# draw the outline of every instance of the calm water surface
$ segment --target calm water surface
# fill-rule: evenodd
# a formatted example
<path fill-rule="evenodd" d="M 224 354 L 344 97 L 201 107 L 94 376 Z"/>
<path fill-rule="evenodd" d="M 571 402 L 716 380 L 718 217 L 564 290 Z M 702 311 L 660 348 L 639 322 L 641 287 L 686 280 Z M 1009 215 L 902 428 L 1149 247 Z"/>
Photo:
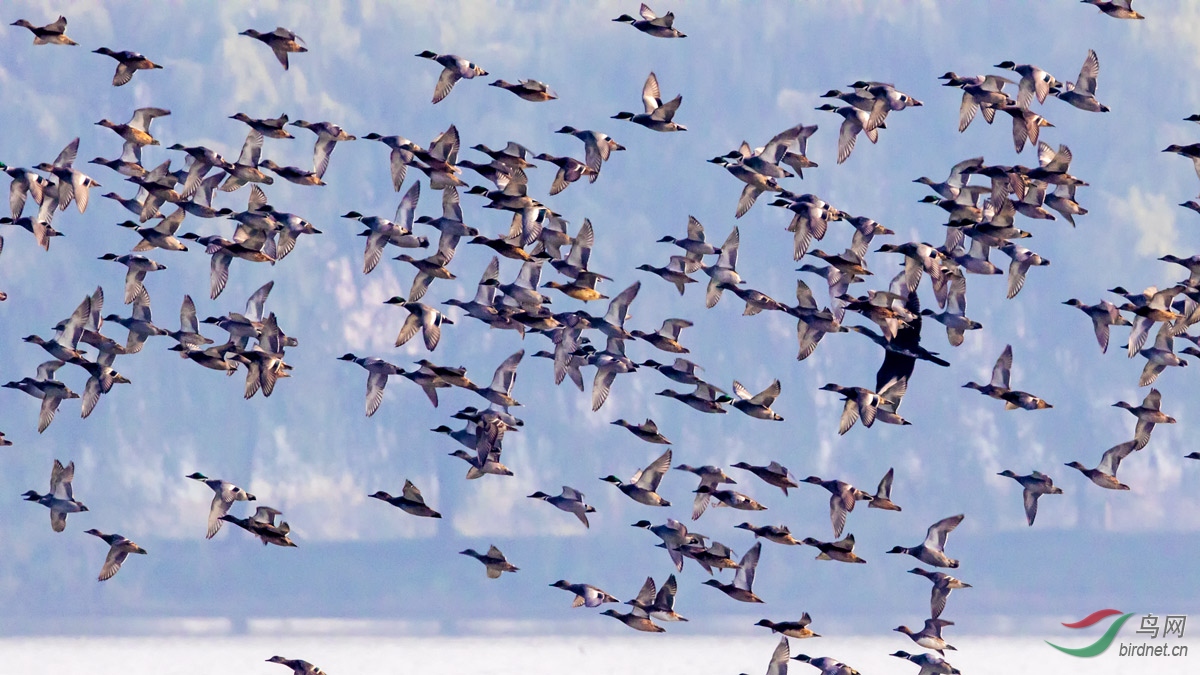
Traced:
<path fill-rule="evenodd" d="M 207 675 L 212 673 L 286 675 L 284 667 L 264 662 L 274 654 L 310 660 L 331 675 L 385 674 L 424 675 L 598 675 L 645 672 L 657 675 L 728 675 L 764 673 L 777 640 L 769 637 L 627 636 L 581 636 L 397 637 L 289 634 L 285 635 L 153 637 L 32 637 L 0 639 L 0 672 L 69 675 Z M 1037 637 L 960 637 L 955 640 L 960 651 L 947 653 L 951 662 L 966 675 L 1014 674 L 1111 675 L 1132 673 L 1189 674 L 1200 672 L 1200 643 L 1190 640 L 1172 644 L 1189 644 L 1192 657 L 1120 657 L 1116 644 L 1098 658 L 1082 659 L 1059 654 Z M 867 675 L 878 673 L 918 674 L 918 667 L 888 654 L 901 649 L 914 652 L 920 650 L 899 636 L 895 638 L 853 637 L 792 640 L 792 653 L 836 657 Z M 818 672 L 804 663 L 791 662 L 792 675 Z"/>

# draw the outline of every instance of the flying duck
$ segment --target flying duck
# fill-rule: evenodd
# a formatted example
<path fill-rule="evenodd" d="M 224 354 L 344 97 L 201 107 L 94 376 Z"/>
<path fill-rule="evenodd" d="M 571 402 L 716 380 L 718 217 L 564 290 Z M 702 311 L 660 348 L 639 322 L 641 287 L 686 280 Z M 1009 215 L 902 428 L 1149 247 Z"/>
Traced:
<path fill-rule="evenodd" d="M 60 15 L 55 21 L 44 26 L 35 26 L 25 19 L 20 19 L 9 25 L 24 27 L 31 31 L 34 36 L 33 45 L 53 44 L 71 46 L 79 45 L 64 34 L 67 27 L 67 18 Z"/>
<path fill-rule="evenodd" d="M 120 534 L 107 534 L 95 529 L 90 529 L 85 532 L 102 539 L 110 546 L 105 562 L 97 580 L 106 581 L 117 573 L 130 553 L 147 554 L 147 551 Z"/>
<path fill-rule="evenodd" d="M 821 636 L 807 627 L 811 624 L 811 618 L 807 612 L 804 612 L 798 621 L 790 621 L 774 622 L 766 619 L 762 619 L 753 625 L 758 626 L 767 627 L 773 632 L 779 633 L 786 636 L 798 639 L 802 639 Z"/>
<path fill-rule="evenodd" d="M 210 539 L 220 530 L 222 523 L 220 517 L 227 514 L 235 501 L 255 501 L 256 497 L 236 485 L 220 479 L 210 479 L 202 473 L 196 472 L 185 477 L 205 483 L 215 494 L 210 507 L 206 538 Z"/>
<path fill-rule="evenodd" d="M 556 497 L 540 491 L 530 494 L 529 498 L 541 499 L 563 511 L 574 514 L 586 527 L 590 528 L 590 524 L 587 518 L 587 513 L 595 513 L 596 509 L 584 502 L 584 495 L 578 491 L 568 486 L 562 486 L 561 494 Z M 588 607 L 597 606 L 589 603 Z M 614 597 L 611 602 L 617 602 Z"/>
<path fill-rule="evenodd" d="M 924 627 L 919 631 L 913 631 L 906 626 L 900 626 L 892 630 L 906 634 L 919 646 L 936 651 L 944 657 L 944 650 L 956 650 L 956 648 L 948 644 L 941 636 L 941 628 L 955 624 L 951 621 L 931 618 L 925 620 Z"/>
<path fill-rule="evenodd" d="M 266 660 L 266 662 L 281 664 L 292 669 L 294 675 L 325 675 L 323 670 L 309 662 L 298 659 L 289 659 L 277 655 Z"/>
<path fill-rule="evenodd" d="M 1135 426 L 1135 440 L 1137 444 L 1134 450 L 1139 450 L 1147 444 L 1155 425 L 1161 423 L 1174 424 L 1176 419 L 1161 412 L 1161 391 L 1152 388 L 1139 407 L 1122 401 L 1112 405 L 1116 407 L 1124 408 L 1136 416 L 1138 420 Z"/>
<path fill-rule="evenodd" d="M 1050 477 L 1037 471 L 1033 471 L 1030 475 L 1020 476 L 1009 470 L 1004 470 L 997 475 L 1013 478 L 1023 486 L 1023 502 L 1029 525 L 1032 526 L 1037 514 L 1038 497 L 1044 494 L 1063 494 L 1062 490 L 1054 485 Z"/>
<path fill-rule="evenodd" d="M 1110 325 L 1132 325 L 1130 321 L 1124 317 L 1113 303 L 1103 300 L 1094 305 L 1087 305 L 1077 299 L 1073 298 L 1063 303 L 1064 304 L 1078 308 L 1092 319 L 1095 335 L 1103 353 L 1106 353 L 1109 341 Z"/>
<path fill-rule="evenodd" d="M 671 444 L 671 442 L 658 431 L 658 428 L 652 419 L 647 418 L 645 422 L 640 425 L 635 425 L 621 418 L 610 423 L 627 429 L 637 437 L 642 440 L 652 443 L 661 444 Z"/>
<path fill-rule="evenodd" d="M 620 621 L 631 628 L 644 632 L 665 632 L 665 629 L 655 623 L 648 617 L 640 615 L 632 611 L 628 613 L 620 613 L 613 609 L 608 609 L 601 613 L 601 615 L 610 616 Z"/>
<path fill-rule="evenodd" d="M 908 554 L 927 564 L 939 567 L 958 568 L 959 561 L 948 557 L 944 552 L 944 548 L 948 535 L 962 522 L 964 515 L 961 514 L 945 518 L 928 527 L 926 539 L 919 545 L 914 547 L 907 547 L 895 546 L 887 553 Z"/>
<path fill-rule="evenodd" d="M 602 164 L 608 160 L 613 151 L 624 151 L 625 147 L 621 145 L 604 133 L 590 130 L 579 130 L 569 126 L 565 126 L 554 132 L 572 135 L 584 143 L 585 151 L 585 164 L 596 173 L 589 175 L 589 182 L 594 182 L 598 177 Z"/>
<path fill-rule="evenodd" d="M 395 346 L 402 346 L 419 333 L 423 335 L 424 344 L 429 351 L 435 350 L 440 340 L 442 323 L 453 324 L 454 322 L 438 310 L 418 302 L 407 302 L 403 297 L 395 296 L 384 303 L 403 306 L 409 313 L 396 339 Z"/>
<path fill-rule="evenodd" d="M 683 38 L 687 36 L 673 27 L 674 16 L 673 12 L 668 12 L 659 18 L 646 4 L 642 3 L 639 10 L 641 19 L 636 19 L 624 13 L 612 21 L 627 23 L 642 32 L 654 37 L 665 38 Z"/>
<path fill-rule="evenodd" d="M 499 578 L 503 572 L 517 572 L 519 569 L 507 561 L 504 555 L 496 546 L 492 545 L 485 554 L 481 554 L 472 549 L 466 549 L 459 554 L 471 556 L 485 565 L 486 569 L 486 574 L 489 579 Z"/>
<path fill-rule="evenodd" d="M 773 526 L 774 525 L 755 526 L 747 521 L 735 526 L 735 528 L 748 530 L 754 534 L 756 538 L 762 538 L 772 542 L 784 545 L 800 545 L 803 543 L 795 539 L 791 534 L 789 528 L 783 525 Z"/>
<path fill-rule="evenodd" d="M 1140 448 L 1136 439 L 1112 447 L 1103 453 L 1099 466 L 1094 469 L 1087 468 L 1078 461 L 1073 461 L 1065 465 L 1076 469 L 1098 486 L 1108 489 L 1119 490 L 1130 490 L 1129 486 L 1122 483 L 1115 477 L 1121 461 Z"/>
<path fill-rule="evenodd" d="M 939 617 L 943 611 L 949 594 L 952 590 L 962 588 L 970 588 L 971 585 L 944 573 L 931 571 L 920 568 L 915 568 L 907 572 L 925 577 L 933 583 L 931 594 L 931 616 L 935 619 Z"/>
<path fill-rule="evenodd" d="M 140 53 L 129 51 L 116 52 L 106 47 L 102 47 L 92 52 L 112 57 L 118 62 L 112 82 L 113 86 L 121 86 L 129 82 L 137 70 L 159 69 L 163 67 L 151 61 Z"/>
<path fill-rule="evenodd" d="M 673 122 L 673 118 L 682 100 L 682 95 L 678 95 L 673 99 L 665 103 L 662 101 L 658 80 L 652 71 L 643 85 L 642 97 L 646 113 L 636 114 L 628 112 L 620 112 L 612 118 L 626 120 L 645 127 L 652 130 L 661 132 L 686 131 L 686 126 Z"/>
<path fill-rule="evenodd" d="M 748 471 L 770 485 L 780 488 L 787 497 L 787 489 L 798 487 L 798 483 L 789 470 L 778 462 L 773 461 L 765 466 L 757 466 L 742 462 L 738 462 L 731 465 L 732 467 Z"/>
<path fill-rule="evenodd" d="M 733 583 L 726 584 L 715 579 L 705 580 L 704 585 L 715 587 L 730 597 L 741 602 L 754 603 L 764 602 L 753 593 L 752 588 L 755 573 L 762 547 L 760 542 L 756 542 L 754 546 L 749 549 L 739 562 Z"/>
<path fill-rule="evenodd" d="M 816 558 L 818 560 L 832 560 L 841 562 L 865 564 L 867 561 L 854 553 L 855 540 L 853 534 L 849 534 L 837 542 L 823 542 L 811 537 L 805 538 L 802 543 L 817 548 L 820 552 Z"/>
<path fill-rule="evenodd" d="M 589 584 L 574 584 L 564 580 L 559 580 L 549 585 L 572 593 L 576 596 L 571 607 L 584 606 L 590 608 L 598 607 L 605 603 L 620 603 L 617 598 L 597 587 Z"/>
<path fill-rule="evenodd" d="M 290 538 L 290 526 L 286 521 L 275 525 L 275 517 L 282 515 L 282 511 L 266 506 L 259 506 L 250 518 L 240 518 L 230 515 L 221 516 L 220 520 L 231 523 L 249 532 L 259 538 L 264 546 L 271 544 L 282 547 L 298 547 Z"/>
<path fill-rule="evenodd" d="M 542 102 L 557 99 L 557 94 L 545 83 L 533 79 L 521 80 L 517 83 L 509 83 L 501 79 L 489 84 L 511 92 L 524 100 L 534 102 Z"/>
<path fill-rule="evenodd" d="M 1094 50 L 1089 49 L 1077 81 L 1073 84 L 1069 82 L 1062 83 L 1062 91 L 1055 93 L 1056 97 L 1081 110 L 1093 112 L 1108 112 L 1110 108 L 1100 103 L 1095 97 L 1098 76 L 1100 71 L 1100 67 L 1097 56 Z"/>
<path fill-rule="evenodd" d="M 50 520 L 53 531 L 60 532 L 65 530 L 68 513 L 89 512 L 88 506 L 74 499 L 72 485 L 75 467 L 73 461 L 64 467 L 62 463 L 56 459 L 53 464 L 49 492 L 44 495 L 39 494 L 33 490 L 27 491 L 23 496 L 25 500 L 35 502 L 47 507 L 50 511 Z"/>
<path fill-rule="evenodd" d="M 960 675 L 960 671 L 947 662 L 944 658 L 931 654 L 926 653 L 918 654 L 910 654 L 902 650 L 891 654 L 893 656 L 906 659 L 922 668 L 917 675 Z"/>
<path fill-rule="evenodd" d="M 868 501 L 868 508 L 875 508 L 896 511 L 902 511 L 901 507 L 893 503 L 891 499 L 891 492 L 894 474 L 894 469 L 890 467 L 879 483 L 876 494 Z"/>
<path fill-rule="evenodd" d="M 441 518 L 441 514 L 427 506 L 420 491 L 410 480 L 406 480 L 400 496 L 394 497 L 383 491 L 378 491 L 368 497 L 381 500 L 399 508 L 405 512 L 418 517 Z"/>
<path fill-rule="evenodd" d="M 770 406 L 780 394 L 781 390 L 780 382 L 777 378 L 765 390 L 753 396 L 742 384 L 736 381 L 733 382 L 733 391 L 736 398 L 732 401 L 731 405 L 745 414 L 755 418 L 773 421 L 783 421 L 784 418 L 772 410 Z"/>
<path fill-rule="evenodd" d="M 238 34 L 254 38 L 269 46 L 276 57 L 285 70 L 289 69 L 288 53 L 303 53 L 309 51 L 303 39 L 290 30 L 278 26 L 273 32 L 263 33 L 253 29 L 247 29 Z"/>
<path fill-rule="evenodd" d="M 635 501 L 639 503 L 651 506 L 670 506 L 670 502 L 658 495 L 656 491 L 663 477 L 670 467 L 672 452 L 669 448 L 659 457 L 649 464 L 646 468 L 639 470 L 633 475 L 628 483 L 623 482 L 613 474 L 600 479 L 614 484 L 625 494 Z"/>
<path fill-rule="evenodd" d="M 674 610 L 675 598 L 677 591 L 677 581 L 673 573 L 656 593 L 655 584 L 652 577 L 648 577 L 639 592 L 636 598 L 625 603 L 634 607 L 634 613 L 641 612 L 653 619 L 658 619 L 662 621 L 689 621 Z"/>
<path fill-rule="evenodd" d="M 489 73 L 477 65 L 456 55 L 450 54 L 441 55 L 427 50 L 415 55 L 422 58 L 433 60 L 443 66 L 443 70 L 436 84 L 433 96 L 432 103 L 436 104 L 445 98 L 461 78 L 472 79 L 478 76 L 485 76 Z"/>
<path fill-rule="evenodd" d="M 1108 16 L 1119 19 L 1144 19 L 1145 17 L 1132 9 L 1132 0 L 1080 0 L 1086 4 L 1090 4 L 1098 8 L 1100 11 Z"/>

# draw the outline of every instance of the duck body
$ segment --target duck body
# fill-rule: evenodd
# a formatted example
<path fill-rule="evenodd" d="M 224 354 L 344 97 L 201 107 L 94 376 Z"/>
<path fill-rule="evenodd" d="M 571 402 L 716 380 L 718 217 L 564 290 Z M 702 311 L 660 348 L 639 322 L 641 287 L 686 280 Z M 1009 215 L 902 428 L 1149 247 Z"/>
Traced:
<path fill-rule="evenodd" d="M 122 86 L 130 81 L 137 70 L 161 69 L 162 67 L 139 53 L 131 51 L 114 51 L 105 47 L 96 49 L 93 53 L 109 56 L 118 62 L 112 82 L 113 86 Z"/>
<path fill-rule="evenodd" d="M 669 12 L 660 17 L 656 15 L 644 2 L 640 7 L 641 20 L 625 14 L 623 14 L 612 21 L 627 23 L 642 32 L 653 37 L 664 38 L 684 38 L 688 36 L 673 27 L 674 16 L 673 12 Z"/>
<path fill-rule="evenodd" d="M 303 53 L 309 51 L 303 40 L 292 31 L 282 27 L 277 27 L 273 32 L 265 33 L 252 29 L 248 29 L 238 34 L 254 38 L 269 46 L 279 62 L 284 67 L 285 71 L 289 69 L 289 62 L 288 53 Z"/>
<path fill-rule="evenodd" d="M 33 45 L 43 45 L 50 44 L 70 46 L 77 46 L 78 44 L 65 35 L 65 31 L 67 27 L 67 19 L 60 15 L 55 21 L 44 26 L 35 26 L 25 19 L 20 19 L 9 25 L 27 28 L 34 34 Z"/>

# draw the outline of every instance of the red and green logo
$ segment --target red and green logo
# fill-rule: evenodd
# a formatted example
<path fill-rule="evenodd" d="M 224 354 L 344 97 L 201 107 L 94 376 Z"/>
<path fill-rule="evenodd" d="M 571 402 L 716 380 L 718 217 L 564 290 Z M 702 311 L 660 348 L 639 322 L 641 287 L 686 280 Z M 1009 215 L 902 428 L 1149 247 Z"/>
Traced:
<path fill-rule="evenodd" d="M 1069 655 L 1084 658 L 1097 656 L 1110 647 L 1123 624 L 1131 617 L 1133 613 L 1126 613 L 1113 609 L 1104 609 L 1095 612 L 1076 622 L 1061 624 L 1066 627 L 1073 629 L 1081 629 L 1090 627 L 1110 617 L 1120 615 L 1108 628 L 1102 636 L 1090 645 L 1080 648 L 1067 648 L 1045 641 L 1051 646 L 1060 651 Z"/>

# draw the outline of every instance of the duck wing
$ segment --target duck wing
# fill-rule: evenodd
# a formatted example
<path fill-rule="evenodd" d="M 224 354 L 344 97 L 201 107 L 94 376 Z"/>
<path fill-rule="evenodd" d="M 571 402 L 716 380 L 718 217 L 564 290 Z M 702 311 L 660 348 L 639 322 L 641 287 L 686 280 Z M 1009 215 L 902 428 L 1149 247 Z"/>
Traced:
<path fill-rule="evenodd" d="M 734 587 L 751 593 L 756 568 L 761 551 L 762 545 L 761 540 L 747 551 L 741 560 L 733 582 Z"/>
<path fill-rule="evenodd" d="M 104 581 L 112 577 L 117 573 L 128 556 L 128 551 L 121 549 L 118 544 L 111 545 L 99 577 L 99 581 Z"/>
<path fill-rule="evenodd" d="M 445 67 L 436 83 L 432 101 L 435 104 L 444 99 L 451 91 L 461 76 L 456 68 Z"/>
<path fill-rule="evenodd" d="M 251 129 L 244 142 L 237 164 L 245 166 L 257 167 L 260 158 L 263 141 L 263 135 L 256 130 Z"/>
<path fill-rule="evenodd" d="M 680 94 L 668 102 L 660 104 L 650 115 L 653 120 L 664 122 L 670 122 L 673 118 L 682 102 L 682 95 Z"/>
<path fill-rule="evenodd" d="M 71 167 L 76 158 L 80 139 L 77 137 L 65 146 L 53 162 L 53 166 L 57 168 L 64 168 Z"/>
<path fill-rule="evenodd" d="M 1161 392 L 1156 389 L 1152 389 L 1143 400 L 1142 407 L 1154 410 L 1161 410 Z"/>
<path fill-rule="evenodd" d="M 648 607 L 656 604 L 656 586 L 652 576 L 647 578 L 634 600 L 630 603 L 636 603 L 643 606 Z M 642 612 L 642 610 L 635 605 L 635 612 Z"/>
<path fill-rule="evenodd" d="M 846 494 L 835 492 L 830 499 L 830 513 L 835 537 L 840 537 L 844 529 L 849 510 L 846 504 Z M 849 502 L 852 508 L 854 500 L 852 494 L 849 498 Z"/>
<path fill-rule="evenodd" d="M 610 368 L 599 367 L 596 372 L 593 384 L 592 399 L 592 410 L 595 411 L 602 407 L 609 395 L 611 387 L 616 377 L 616 371 Z"/>
<path fill-rule="evenodd" d="M 43 394 L 39 415 L 38 433 L 42 433 L 52 423 L 62 399 L 56 395 Z"/>
<path fill-rule="evenodd" d="M 381 404 L 384 392 L 388 379 L 388 374 L 383 372 L 371 371 L 368 375 L 365 405 L 366 416 L 370 417 L 375 414 Z"/>
<path fill-rule="evenodd" d="M 1105 451 L 1098 467 L 1098 470 L 1111 476 L 1115 477 L 1121 461 L 1138 448 L 1138 440 L 1133 440 L 1115 446 Z"/>
<path fill-rule="evenodd" d="M 421 329 L 421 321 L 419 313 L 410 313 L 403 324 L 394 345 L 398 347 L 403 345 L 413 338 Z"/>
<path fill-rule="evenodd" d="M 852 152 L 856 144 L 857 134 L 863 130 L 863 126 L 857 117 L 845 118 L 841 125 L 839 131 L 837 159 L 838 164 L 844 163 L 848 158 Z M 877 133 L 877 130 L 872 130 L 872 133 Z"/>
<path fill-rule="evenodd" d="M 781 386 L 780 382 L 777 378 L 766 389 L 749 399 L 749 402 L 757 406 L 770 407 L 776 399 L 781 394 Z"/>
<path fill-rule="evenodd" d="M 846 398 L 844 408 L 839 423 L 838 435 L 844 435 L 858 421 L 860 413 L 858 402 L 853 398 Z"/>
<path fill-rule="evenodd" d="M 1102 349 L 1102 353 L 1106 353 L 1109 342 L 1110 334 L 1110 324 L 1107 317 L 1095 316 L 1092 319 L 1094 327 L 1094 332 L 1099 345 Z"/>
<path fill-rule="evenodd" d="M 875 497 L 878 498 L 890 500 L 892 486 L 894 475 L 894 468 L 889 468 L 888 472 L 883 477 L 879 483 Z"/>
<path fill-rule="evenodd" d="M 651 72 L 644 84 L 642 96 L 646 114 L 653 114 L 662 104 L 659 84 L 655 74 Z"/>
<path fill-rule="evenodd" d="M 955 529 L 962 521 L 964 517 L 963 513 L 955 516 L 948 517 L 937 522 L 930 526 L 927 532 L 927 536 L 924 542 L 924 546 L 941 551 L 943 550 L 949 533 Z"/>
<path fill-rule="evenodd" d="M 607 311 L 604 318 L 607 323 L 617 326 L 623 327 L 624 322 L 627 315 L 629 306 L 636 297 L 640 289 L 641 283 L 639 281 L 626 288 L 611 300 Z"/>
<path fill-rule="evenodd" d="M 221 517 L 227 514 L 232 506 L 234 500 L 228 497 L 226 492 L 222 486 L 216 489 L 216 493 L 211 503 L 208 521 L 208 527 L 206 538 L 211 539 L 220 530 L 223 523 Z"/>
<path fill-rule="evenodd" d="M 509 357 L 499 366 L 495 372 L 490 388 L 494 390 L 506 393 L 511 392 L 512 387 L 515 382 L 517 368 L 524 355 L 524 350 L 520 350 Z"/>
<path fill-rule="evenodd" d="M 787 675 L 788 663 L 790 659 L 790 648 L 787 636 L 783 636 L 773 653 L 768 667 L 766 675 Z"/>
<path fill-rule="evenodd" d="M 656 491 L 664 475 L 670 468 L 670 464 L 673 452 L 669 449 L 662 455 L 641 471 L 639 476 L 631 482 L 641 488 L 652 492 Z"/>
<path fill-rule="evenodd" d="M 1007 345 L 993 368 L 992 376 L 990 384 L 994 387 L 999 387 L 1005 389 L 1010 389 L 1010 380 L 1012 364 L 1012 350 L 1011 345 Z"/>
<path fill-rule="evenodd" d="M 963 132 L 968 127 L 975 117 L 979 110 L 979 105 L 978 101 L 971 93 L 964 91 L 959 113 L 959 133 Z"/>
<path fill-rule="evenodd" d="M 1027 516 L 1028 524 L 1032 527 L 1037 514 L 1038 497 L 1043 493 L 1026 487 L 1023 491 L 1023 501 L 1025 512 Z"/>
<path fill-rule="evenodd" d="M 1095 95 L 1100 67 L 1097 56 L 1094 50 L 1089 49 L 1075 86 L 1075 90 L 1093 96 Z"/>
<path fill-rule="evenodd" d="M 671 574 L 658 592 L 654 599 L 654 604 L 656 608 L 667 611 L 673 611 L 675 603 L 675 597 L 677 593 L 677 582 L 674 574 Z"/>
<path fill-rule="evenodd" d="M 73 461 L 64 467 L 60 461 L 56 459 L 52 468 L 50 492 L 55 498 L 69 501 L 73 500 L 73 492 L 71 484 L 73 480 L 75 466 Z"/>
<path fill-rule="evenodd" d="M 289 69 L 289 62 L 288 53 L 289 51 L 285 42 L 280 40 L 271 40 L 269 45 L 273 53 L 279 62 L 284 67 L 285 71 Z"/>

